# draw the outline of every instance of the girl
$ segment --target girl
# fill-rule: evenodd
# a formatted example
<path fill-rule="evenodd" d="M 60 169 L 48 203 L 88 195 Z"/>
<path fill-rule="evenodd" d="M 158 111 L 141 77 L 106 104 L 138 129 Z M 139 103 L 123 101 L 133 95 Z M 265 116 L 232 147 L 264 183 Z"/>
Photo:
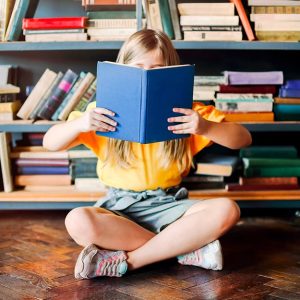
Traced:
<path fill-rule="evenodd" d="M 65 221 L 67 231 L 76 243 L 84 247 L 78 258 L 75 268 L 75 277 L 80 279 L 101 276 L 122 276 L 128 270 L 133 270 L 149 264 L 177 256 L 179 264 L 194 265 L 208 269 L 221 270 L 223 266 L 221 248 L 218 238 L 239 221 L 240 212 L 236 203 L 228 198 L 220 198 L 204 201 L 188 199 L 186 188 L 173 188 L 180 184 L 182 177 L 188 173 L 192 163 L 192 157 L 202 149 L 214 142 L 232 149 L 237 149 L 248 146 L 251 142 L 251 135 L 243 126 L 232 123 L 220 123 L 225 117 L 213 107 L 195 103 L 193 109 L 174 108 L 174 112 L 179 112 L 180 116 L 168 118 L 170 125 L 168 129 L 176 134 L 183 133 L 191 134 L 189 138 L 149 144 L 141 144 L 113 139 L 96 135 L 94 131 L 114 131 L 118 125 L 111 117 L 115 113 L 103 108 L 95 108 L 95 103 L 91 103 L 85 112 L 71 112 L 68 122 L 56 125 L 49 129 L 44 138 L 44 147 L 50 150 L 56 151 L 70 148 L 83 143 L 95 152 L 98 158 L 97 171 L 100 180 L 110 188 L 106 197 L 100 200 L 92 207 L 78 207 L 69 212 Z M 142 30 L 132 35 L 122 46 L 117 59 L 119 63 L 128 64 L 147 69 L 179 64 L 179 58 L 168 37 L 162 32 L 151 30 Z M 180 124 L 172 125 L 175 121 Z"/>

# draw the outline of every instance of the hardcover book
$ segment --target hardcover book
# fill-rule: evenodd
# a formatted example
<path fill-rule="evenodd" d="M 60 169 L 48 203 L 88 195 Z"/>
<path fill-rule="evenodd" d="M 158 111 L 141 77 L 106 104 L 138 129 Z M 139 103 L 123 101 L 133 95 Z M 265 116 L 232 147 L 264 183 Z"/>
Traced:
<path fill-rule="evenodd" d="M 138 67 L 108 62 L 98 62 L 97 73 L 97 86 L 96 99 L 97 107 L 104 107 L 116 113 L 113 118 L 118 124 L 115 132 L 97 132 L 101 135 L 113 138 L 142 143 L 149 143 L 163 141 L 180 138 L 189 136 L 186 134 L 175 134 L 167 129 L 172 123 L 167 122 L 167 118 L 181 115 L 172 111 L 173 107 L 188 108 L 192 108 L 193 93 L 194 65 L 183 65 L 163 67 L 147 70 Z"/>

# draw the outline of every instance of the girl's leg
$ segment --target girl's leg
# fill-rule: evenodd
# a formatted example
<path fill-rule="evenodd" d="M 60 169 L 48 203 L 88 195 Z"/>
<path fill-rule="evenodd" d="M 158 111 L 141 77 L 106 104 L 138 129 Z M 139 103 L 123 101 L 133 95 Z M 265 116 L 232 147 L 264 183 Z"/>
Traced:
<path fill-rule="evenodd" d="M 119 250 L 132 251 L 140 247 L 156 235 L 154 233 L 127 219 L 116 215 L 109 211 L 102 208 L 92 207 L 79 207 L 70 211 L 66 217 L 65 222 L 66 227 L 69 234 L 74 240 L 78 244 L 82 246 L 86 246 L 90 244 L 94 244 L 104 249 L 113 250 L 117 249 Z"/>
<path fill-rule="evenodd" d="M 240 216 L 240 212 L 239 208 L 235 202 L 227 198 L 218 198 L 199 202 L 191 207 L 182 217 L 170 225 L 161 232 L 137 249 L 127 253 L 128 257 L 127 262 L 130 270 L 136 269 L 145 265 L 156 262 L 190 252 L 199 248 L 217 239 L 234 225 L 235 225 Z"/>

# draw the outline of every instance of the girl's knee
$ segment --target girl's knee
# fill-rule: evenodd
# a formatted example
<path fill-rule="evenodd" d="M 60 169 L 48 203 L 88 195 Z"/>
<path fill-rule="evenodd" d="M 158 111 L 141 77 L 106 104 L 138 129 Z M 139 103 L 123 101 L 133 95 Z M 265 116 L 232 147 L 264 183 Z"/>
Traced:
<path fill-rule="evenodd" d="M 220 198 L 219 201 L 219 216 L 221 223 L 222 231 L 224 231 L 224 232 L 237 223 L 240 217 L 240 209 L 236 202 L 232 200 L 229 198 Z"/>
<path fill-rule="evenodd" d="M 91 207 L 79 207 L 74 209 L 69 212 L 65 219 L 65 225 L 67 230 L 69 234 L 77 243 L 81 245 L 85 245 L 93 242 L 95 233 L 95 213 Z M 99 227 L 98 232 L 99 234 Z"/>

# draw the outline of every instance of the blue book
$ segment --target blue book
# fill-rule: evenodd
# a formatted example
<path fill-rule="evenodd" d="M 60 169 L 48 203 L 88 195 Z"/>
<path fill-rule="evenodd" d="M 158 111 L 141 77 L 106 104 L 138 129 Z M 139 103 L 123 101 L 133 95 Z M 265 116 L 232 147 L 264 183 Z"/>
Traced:
<path fill-rule="evenodd" d="M 17 169 L 17 173 L 26 175 L 29 174 L 54 174 L 69 174 L 69 167 L 67 166 L 64 167 L 60 166 L 23 166 L 19 166 Z"/>
<path fill-rule="evenodd" d="M 116 113 L 113 118 L 118 124 L 115 132 L 97 132 L 97 134 L 113 138 L 142 143 L 149 143 L 169 140 L 190 136 L 187 134 L 175 134 L 168 130 L 168 126 L 174 124 L 167 121 L 169 117 L 179 116 L 180 114 L 172 112 L 173 107 L 188 108 L 192 108 L 194 72 L 194 65 L 182 65 L 156 68 L 147 70 L 137 67 L 128 65 L 109 62 L 98 62 L 97 71 L 97 84 L 96 99 L 97 107 L 104 107 Z"/>
<path fill-rule="evenodd" d="M 279 91 L 279 97 L 286 98 L 299 98 L 300 96 L 300 89 L 293 89 L 282 87 L 281 87 Z"/>
<path fill-rule="evenodd" d="M 284 88 L 293 89 L 300 89 L 300 79 L 296 79 L 292 80 L 287 80 L 285 86 L 284 84 Z"/>

